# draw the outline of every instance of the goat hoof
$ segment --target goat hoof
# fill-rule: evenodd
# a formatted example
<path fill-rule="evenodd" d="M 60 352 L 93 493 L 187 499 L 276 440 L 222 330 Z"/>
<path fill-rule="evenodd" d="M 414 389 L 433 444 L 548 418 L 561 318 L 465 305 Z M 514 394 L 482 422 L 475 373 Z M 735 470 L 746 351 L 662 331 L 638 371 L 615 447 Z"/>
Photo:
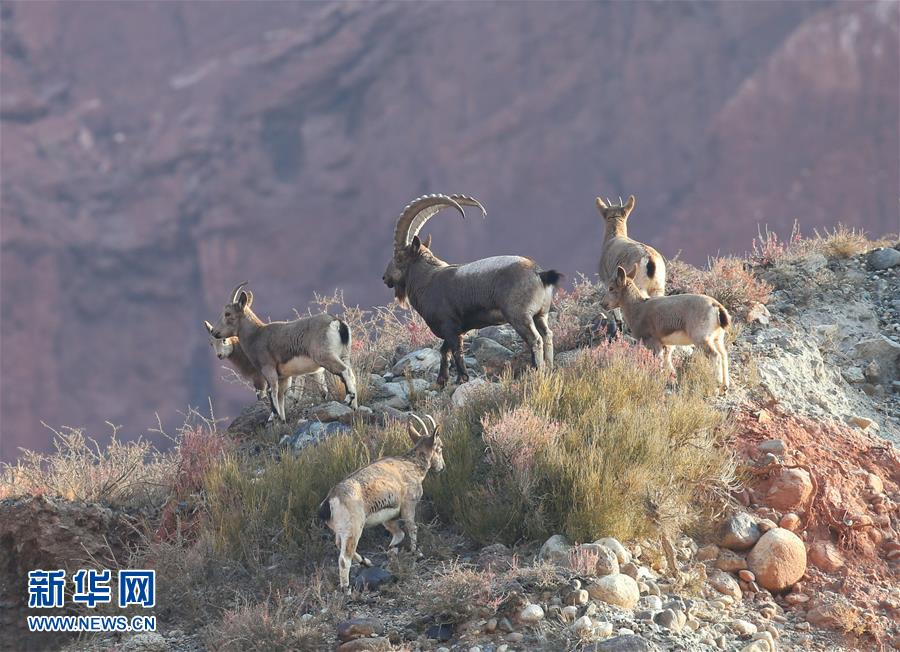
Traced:
<path fill-rule="evenodd" d="M 441 377 L 439 376 L 436 381 L 436 384 L 438 388 L 442 389 L 446 386 L 448 379 L 447 377 Z"/>
<path fill-rule="evenodd" d="M 471 378 L 467 375 L 461 375 L 457 377 L 457 382 L 458 384 L 462 384 L 468 382 Z"/>
<path fill-rule="evenodd" d="M 365 557 L 363 557 L 361 563 L 363 566 L 367 567 L 371 567 L 373 566 L 373 562 L 369 559 Z"/>

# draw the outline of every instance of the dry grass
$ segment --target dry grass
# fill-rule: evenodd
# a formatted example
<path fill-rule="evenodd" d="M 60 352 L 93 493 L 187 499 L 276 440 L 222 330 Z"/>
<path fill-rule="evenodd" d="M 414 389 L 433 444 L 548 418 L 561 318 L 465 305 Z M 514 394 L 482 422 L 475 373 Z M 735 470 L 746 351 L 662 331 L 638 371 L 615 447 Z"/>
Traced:
<path fill-rule="evenodd" d="M 299 650 L 317 650 L 326 648 L 326 631 L 331 627 L 317 618 L 306 616 L 294 601 L 276 594 L 260 602 L 247 602 L 225 612 L 221 621 L 206 629 L 205 638 L 209 649 L 218 652 L 285 652 Z"/>
<path fill-rule="evenodd" d="M 725 306 L 733 316 L 742 319 L 755 303 L 767 303 L 773 288 L 770 284 L 757 277 L 746 261 L 731 256 L 709 259 L 707 270 L 699 269 L 679 260 L 670 261 L 668 269 L 669 275 L 668 286 L 670 294 L 694 293 L 711 296 Z"/>
<path fill-rule="evenodd" d="M 49 494 L 74 501 L 99 502 L 110 506 L 158 508 L 167 499 L 175 469 L 174 456 L 160 453 L 148 442 L 140 440 L 125 442 L 118 439 L 118 428 L 110 424 L 113 431 L 110 441 L 104 446 L 86 435 L 82 429 L 66 427 L 53 430 L 55 451 L 49 455 L 27 450 L 15 465 L 4 465 L 0 474 L 0 497 Z"/>
<path fill-rule="evenodd" d="M 442 623 L 451 623 L 462 622 L 480 614 L 492 615 L 502 601 L 504 595 L 500 590 L 497 575 L 491 571 L 475 569 L 455 561 L 443 565 L 422 588 L 418 596 L 422 612 Z"/>
<path fill-rule="evenodd" d="M 469 405 L 444 420 L 446 472 L 427 481 L 438 513 L 480 542 L 535 540 L 560 532 L 578 542 L 609 535 L 627 539 L 656 532 L 661 528 L 676 531 L 700 515 L 702 499 L 723 490 L 732 476 L 731 456 L 720 444 L 723 419 L 706 400 L 712 384 L 706 375 L 694 372 L 690 361 L 682 374 L 680 387 L 669 394 L 658 361 L 645 349 L 618 343 L 584 353 L 573 366 L 547 374 L 529 374 L 519 383 L 505 377 L 502 389 Z M 485 434 L 485 424 L 502 424 L 505 432 L 518 425 L 517 441 L 527 441 L 531 449 L 524 461 L 496 453 L 496 434 Z"/>
<path fill-rule="evenodd" d="M 813 241 L 813 248 L 829 258 L 849 258 L 865 252 L 874 247 L 876 243 L 870 242 L 863 231 L 848 227 L 840 223 L 832 230 L 824 229 L 822 233 L 815 231 L 815 237 Z"/>
<path fill-rule="evenodd" d="M 558 309 L 551 324 L 554 335 L 555 350 L 559 352 L 581 347 L 592 346 L 605 340 L 606 334 L 599 328 L 599 322 L 606 316 L 600 303 L 606 290 L 602 285 L 580 273 L 576 278 L 571 291 L 559 290 L 555 293 L 554 303 Z"/>
<path fill-rule="evenodd" d="M 301 564 L 308 564 L 333 551 L 332 544 L 323 525 L 315 520 L 318 506 L 332 486 L 353 471 L 382 456 L 407 451 L 410 447 L 408 436 L 400 423 L 392 423 L 382 430 L 356 424 L 350 432 L 335 434 L 319 444 L 305 448 L 299 454 L 280 457 L 248 457 L 232 454 L 211 469 L 205 482 L 208 517 L 207 525 L 217 552 L 253 568 L 270 565 L 273 555 L 283 556 Z"/>

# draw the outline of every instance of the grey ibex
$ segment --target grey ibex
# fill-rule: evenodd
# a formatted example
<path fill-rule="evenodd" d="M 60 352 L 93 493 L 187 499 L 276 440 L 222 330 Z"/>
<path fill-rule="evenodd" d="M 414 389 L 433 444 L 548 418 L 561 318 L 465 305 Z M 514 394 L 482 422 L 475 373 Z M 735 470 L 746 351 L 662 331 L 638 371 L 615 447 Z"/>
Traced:
<path fill-rule="evenodd" d="M 355 375 L 350 365 L 351 333 L 348 325 L 334 316 L 323 314 L 288 321 L 262 322 L 251 310 L 253 294 L 242 289 L 246 283 L 238 284 L 211 334 L 218 339 L 238 336 L 240 346 L 253 366 L 261 372 L 269 387 L 268 391 L 275 411 L 282 421 L 286 422 L 284 399 L 290 377 L 316 373 L 324 369 L 341 378 L 346 390 L 346 401 L 354 410 L 358 407 Z"/>
<path fill-rule="evenodd" d="M 318 516 L 334 532 L 338 555 L 340 588 L 349 592 L 349 574 L 352 560 L 368 566 L 371 562 L 357 553 L 357 545 L 364 528 L 381 524 L 391 533 L 390 549 L 395 548 L 406 538 L 398 520 L 403 520 L 409 535 L 411 549 L 416 552 L 417 542 L 416 508 L 423 494 L 423 481 L 429 470 L 442 471 L 444 467 L 443 447 L 434 418 L 425 415 L 431 426 L 431 434 L 425 423 L 417 416 L 410 414 L 407 428 L 414 447 L 404 455 L 380 459 L 353 473 L 332 488 L 319 507 Z M 422 429 L 416 429 L 416 422 Z"/>
<path fill-rule="evenodd" d="M 452 208 L 465 217 L 462 205 L 473 206 L 486 213 L 479 201 L 463 195 L 428 195 L 416 199 L 405 208 L 396 223 L 393 255 L 383 276 L 384 283 L 394 290 L 396 299 L 402 304 L 408 301 L 421 316 L 434 334 L 443 340 L 437 384 L 442 387 L 449 378 L 449 358 L 453 355 L 459 383 L 468 380 L 463 354 L 463 336 L 469 330 L 508 322 L 528 345 L 534 367 L 553 366 L 553 336 L 548 324 L 548 315 L 554 290 L 562 275 L 554 270 L 543 271 L 533 260 L 520 256 L 497 256 L 459 265 L 449 264 L 435 256 L 430 250 L 431 238 L 422 241 L 418 234 L 427 221 L 444 208 Z"/>

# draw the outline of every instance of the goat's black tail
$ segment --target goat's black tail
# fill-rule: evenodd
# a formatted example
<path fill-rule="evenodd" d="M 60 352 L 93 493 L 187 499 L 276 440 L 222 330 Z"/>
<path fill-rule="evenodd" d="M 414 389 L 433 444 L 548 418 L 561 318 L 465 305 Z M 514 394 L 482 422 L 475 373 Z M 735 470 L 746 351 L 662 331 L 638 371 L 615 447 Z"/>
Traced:
<path fill-rule="evenodd" d="M 323 522 L 327 523 L 331 518 L 331 514 L 330 499 L 326 498 L 320 505 L 317 514 L 319 519 Z"/>
<path fill-rule="evenodd" d="M 346 346 L 350 343 L 351 337 L 349 328 L 347 324 L 343 321 L 339 321 L 339 334 L 342 344 Z"/>
<path fill-rule="evenodd" d="M 550 270 L 544 271 L 538 273 L 539 278 L 544 286 L 557 286 L 559 282 L 564 276 L 564 275 L 555 270 Z"/>
<path fill-rule="evenodd" d="M 718 314 L 720 326 L 723 328 L 728 328 L 731 323 L 731 319 L 729 313 L 722 305 L 718 305 Z"/>
<path fill-rule="evenodd" d="M 651 256 L 648 260 L 646 267 L 646 271 L 648 279 L 653 279 L 656 269 L 656 264 L 653 258 Z"/>

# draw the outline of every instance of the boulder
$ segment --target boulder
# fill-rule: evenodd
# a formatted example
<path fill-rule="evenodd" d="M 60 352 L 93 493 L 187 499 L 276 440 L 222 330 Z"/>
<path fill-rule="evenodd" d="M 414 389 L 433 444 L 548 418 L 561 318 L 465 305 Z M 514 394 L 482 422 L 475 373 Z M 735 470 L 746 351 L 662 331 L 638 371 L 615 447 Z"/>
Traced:
<path fill-rule="evenodd" d="M 730 517 L 723 523 L 720 534 L 720 545 L 727 548 L 738 551 L 742 551 L 750 549 L 759 539 L 761 535 L 757 524 L 753 517 L 745 512 L 739 512 Z"/>
<path fill-rule="evenodd" d="M 640 593 L 636 580 L 624 574 L 613 574 L 601 578 L 595 582 L 590 583 L 586 588 L 591 598 L 627 609 L 633 609 L 640 597 Z"/>
<path fill-rule="evenodd" d="M 723 571 L 730 572 L 736 572 L 747 568 L 747 562 L 745 556 L 726 549 L 722 549 L 715 563 L 716 568 Z"/>
<path fill-rule="evenodd" d="M 573 545 L 568 540 L 565 536 L 557 534 L 550 537 L 542 546 L 538 555 L 539 559 L 543 561 L 547 561 L 564 566 L 568 566 Z"/>
<path fill-rule="evenodd" d="M 628 634 L 623 633 L 603 641 L 592 643 L 581 648 L 586 652 L 654 652 L 660 648 L 643 637 L 632 633 Z"/>
<path fill-rule="evenodd" d="M 541 606 L 533 603 L 527 605 L 519 612 L 518 621 L 524 624 L 534 624 L 544 619 L 544 612 Z"/>
<path fill-rule="evenodd" d="M 365 637 L 372 637 L 380 635 L 384 633 L 384 625 L 378 620 L 370 618 L 355 618 L 350 620 L 341 622 L 337 626 L 337 634 L 339 641 L 344 642 Z"/>
<path fill-rule="evenodd" d="M 469 351 L 484 369 L 491 372 L 500 372 L 504 367 L 516 354 L 506 347 L 494 340 L 486 337 L 478 337 L 469 345 Z"/>
<path fill-rule="evenodd" d="M 341 432 L 346 432 L 351 429 L 348 425 L 335 421 L 324 423 L 315 419 L 315 421 L 302 421 L 291 435 L 286 435 L 280 440 L 280 444 L 294 451 L 299 451 L 307 446 L 331 435 Z"/>
<path fill-rule="evenodd" d="M 765 501 L 769 506 L 781 510 L 791 510 L 797 507 L 805 506 L 813 491 L 812 481 L 810 475 L 806 470 L 797 468 L 785 468 L 775 479 L 766 495 Z"/>
<path fill-rule="evenodd" d="M 360 569 L 353 582 L 355 590 L 365 590 L 363 589 L 376 590 L 396 579 L 391 572 L 383 568 L 372 566 L 374 567 L 365 567 Z"/>
<path fill-rule="evenodd" d="M 522 343 L 521 339 L 512 327 L 508 325 L 500 325 L 496 326 L 491 326 L 480 329 L 478 332 L 478 338 L 488 338 L 498 343 L 508 349 L 514 349 L 520 346 Z"/>
<path fill-rule="evenodd" d="M 749 554 L 747 559 L 749 568 L 754 574 L 759 585 L 771 591 L 781 591 L 797 582 L 805 574 L 807 562 L 806 549 L 802 540 L 791 531 L 781 528 L 775 528 L 762 536 Z"/>
<path fill-rule="evenodd" d="M 343 643 L 337 648 L 337 652 L 388 652 L 392 647 L 389 639 L 385 637 L 376 637 L 374 638 L 360 638 Z"/>
<path fill-rule="evenodd" d="M 409 373 L 414 376 L 436 376 L 439 370 L 441 361 L 441 355 L 439 351 L 431 348 L 423 348 L 408 353 L 400 358 L 391 369 L 391 373 L 396 377 L 402 377 Z"/>
<path fill-rule="evenodd" d="M 898 359 L 900 359 L 900 344 L 880 334 L 874 337 L 862 340 L 855 345 L 853 351 L 853 357 L 867 366 L 872 361 L 877 361 L 880 375 L 886 383 L 898 378 Z"/>
<path fill-rule="evenodd" d="M 606 537 L 593 542 L 606 547 L 613 551 L 615 554 L 619 564 L 625 564 L 631 562 L 631 553 L 616 539 L 612 537 Z"/>
<path fill-rule="evenodd" d="M 811 545 L 808 551 L 808 562 L 825 572 L 831 573 L 835 572 L 844 566 L 844 559 L 839 549 L 829 541 L 817 541 Z"/>
<path fill-rule="evenodd" d="M 602 576 L 620 573 L 620 566 L 616 555 L 613 550 L 603 545 L 593 543 L 580 545 L 577 549 L 587 555 L 596 556 L 597 560 L 593 571 L 595 575 Z"/>
<path fill-rule="evenodd" d="M 723 571 L 716 570 L 709 575 L 708 580 L 709 584 L 717 591 L 722 594 L 730 597 L 737 601 L 742 600 L 742 592 L 740 586 L 733 576 Z"/>
<path fill-rule="evenodd" d="M 310 420 L 316 420 L 323 423 L 337 421 L 349 416 L 353 414 L 353 410 L 348 405 L 335 401 L 332 401 L 310 408 L 308 415 Z"/>
<path fill-rule="evenodd" d="M 490 383 L 483 378 L 476 378 L 458 386 L 454 391 L 451 398 L 453 405 L 457 407 L 461 407 L 467 403 L 481 391 L 487 391 L 493 386 L 497 385 L 494 383 Z"/>
<path fill-rule="evenodd" d="M 868 265 L 870 269 L 877 271 L 885 270 L 900 265 L 900 251 L 892 248 L 879 248 L 870 252 L 867 257 Z"/>

